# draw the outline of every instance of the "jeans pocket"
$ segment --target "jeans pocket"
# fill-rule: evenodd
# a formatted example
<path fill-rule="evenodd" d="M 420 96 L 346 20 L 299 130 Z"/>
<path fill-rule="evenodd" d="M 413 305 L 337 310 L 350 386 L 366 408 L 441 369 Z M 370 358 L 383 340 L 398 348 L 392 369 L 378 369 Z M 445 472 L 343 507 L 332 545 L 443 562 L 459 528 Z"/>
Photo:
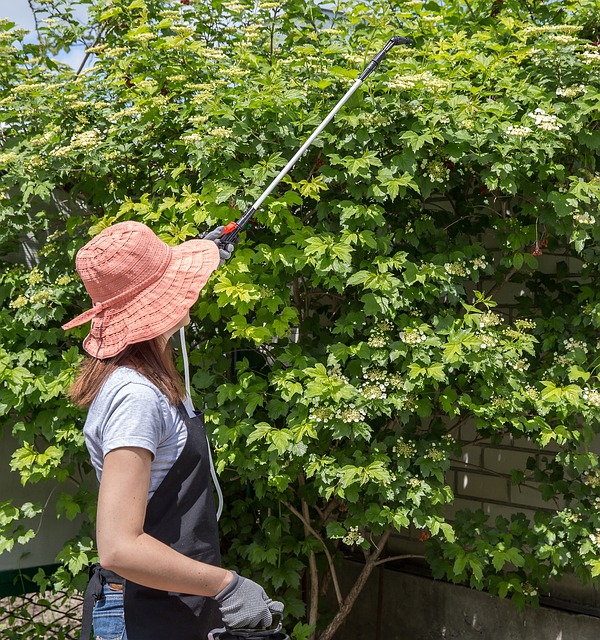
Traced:
<path fill-rule="evenodd" d="M 97 640 L 126 640 L 124 615 L 123 600 L 123 595 L 122 591 L 113 591 L 108 584 L 103 587 L 103 597 L 95 604 L 93 612 L 93 622 L 94 638 Z"/>

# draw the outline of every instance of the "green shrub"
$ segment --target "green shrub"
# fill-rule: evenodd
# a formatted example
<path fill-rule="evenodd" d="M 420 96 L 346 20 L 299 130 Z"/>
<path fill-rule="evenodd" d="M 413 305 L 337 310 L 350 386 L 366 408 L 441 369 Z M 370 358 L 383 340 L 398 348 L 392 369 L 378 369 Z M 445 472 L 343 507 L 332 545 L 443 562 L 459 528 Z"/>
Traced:
<path fill-rule="evenodd" d="M 191 336 L 196 403 L 205 407 L 227 496 L 222 528 L 226 562 L 256 576 L 285 600 L 296 638 L 310 637 L 316 624 L 328 640 L 359 593 L 337 594 L 338 607 L 318 619 L 318 599 L 338 589 L 335 569 L 346 552 L 364 553 L 363 579 L 385 558 L 388 536 L 412 526 L 423 530 L 433 574 L 526 603 L 552 580 L 572 571 L 584 582 L 600 574 L 600 471 L 590 445 L 599 428 L 598 343 L 600 312 L 598 237 L 600 63 L 597 3 L 450 2 L 342 3 L 328 13 L 312 2 L 117 1 L 90 4 L 94 65 L 79 74 L 48 59 L 50 48 L 87 35 L 67 20 L 46 27 L 45 45 L 13 46 L 21 36 L 5 21 L 0 28 L 0 55 L 19 62 L 0 69 L 2 128 L 0 226 L 2 327 L 0 406 L 3 428 L 20 439 L 12 465 L 25 482 L 79 480 L 88 470 L 81 434 L 82 416 L 61 397 L 79 361 L 83 328 L 64 335 L 59 325 L 89 304 L 73 270 L 75 250 L 102 227 L 127 218 L 149 223 L 167 242 L 179 242 L 238 217 L 258 196 L 392 34 L 413 37 L 412 49 L 394 49 L 257 213 L 230 261 L 214 275 L 195 308 Z M 455 496 L 446 480 L 451 461 L 461 459 L 459 428 L 473 420 L 480 438 L 526 437 L 540 446 L 558 445 L 557 455 L 541 455 L 511 474 L 513 484 L 538 487 L 549 506 L 531 522 L 519 514 L 489 522 L 481 511 L 462 511 L 450 522 L 445 515 Z M 30 538 L 41 506 L 2 504 L 3 549 Z M 94 554 L 89 525 L 61 553 L 60 587 L 81 571 Z M 93 496 L 85 483 L 78 494 L 58 500 L 61 515 L 93 514 Z M 15 256 L 20 247 L 40 243 L 34 266 Z M 515 284 L 518 291 L 510 315 L 496 308 Z"/>

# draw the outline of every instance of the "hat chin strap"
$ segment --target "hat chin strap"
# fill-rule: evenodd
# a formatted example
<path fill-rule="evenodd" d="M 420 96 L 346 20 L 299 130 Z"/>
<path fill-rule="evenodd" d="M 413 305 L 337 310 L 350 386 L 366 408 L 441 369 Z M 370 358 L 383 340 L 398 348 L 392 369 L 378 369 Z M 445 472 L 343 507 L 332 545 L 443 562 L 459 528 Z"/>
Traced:
<path fill-rule="evenodd" d="M 184 403 L 189 413 L 194 414 L 194 409 L 191 397 L 191 388 L 188 356 L 185 335 L 185 330 L 183 326 L 179 329 L 181 349 L 183 360 L 185 386 L 186 390 L 186 398 Z M 224 503 L 224 497 L 218 479 L 212 456 L 210 441 L 206 434 L 209 454 L 209 460 L 211 476 L 218 496 L 218 505 L 216 517 L 218 522 L 222 514 Z"/>

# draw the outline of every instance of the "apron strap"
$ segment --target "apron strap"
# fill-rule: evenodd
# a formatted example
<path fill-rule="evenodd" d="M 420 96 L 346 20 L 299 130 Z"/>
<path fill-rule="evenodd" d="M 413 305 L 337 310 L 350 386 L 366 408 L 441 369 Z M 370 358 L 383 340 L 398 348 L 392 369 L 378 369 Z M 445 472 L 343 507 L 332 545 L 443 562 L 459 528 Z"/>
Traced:
<path fill-rule="evenodd" d="M 120 576 L 111 571 L 103 569 L 99 564 L 93 564 L 89 570 L 89 581 L 84 596 L 82 622 L 80 636 L 80 640 L 90 640 L 92 629 L 93 612 L 94 606 L 103 596 L 103 587 L 107 582 L 120 584 L 124 584 L 125 580 Z"/>

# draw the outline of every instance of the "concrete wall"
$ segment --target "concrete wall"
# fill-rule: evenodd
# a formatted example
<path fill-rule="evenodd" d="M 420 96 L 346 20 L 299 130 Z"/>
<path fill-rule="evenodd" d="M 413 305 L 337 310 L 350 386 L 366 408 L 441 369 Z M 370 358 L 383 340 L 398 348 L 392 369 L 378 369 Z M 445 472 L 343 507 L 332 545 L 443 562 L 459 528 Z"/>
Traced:
<path fill-rule="evenodd" d="M 598 640 L 600 636 L 600 618 L 566 612 L 546 607 L 532 608 L 519 612 L 511 602 L 463 587 L 379 567 L 374 571 L 356 605 L 343 627 L 336 635 L 336 640 L 583 640 Z M 359 564 L 348 562 L 341 575 L 343 592 L 348 593 L 361 568 Z"/>
<path fill-rule="evenodd" d="M 37 531 L 37 536 L 25 545 L 15 545 L 12 551 L 0 555 L 0 571 L 13 570 L 52 564 L 56 561 L 56 555 L 62 548 L 65 542 L 77 533 L 81 525 L 80 518 L 70 521 L 63 515 L 59 520 L 56 516 L 56 499 L 58 494 L 69 489 L 68 485 L 61 485 L 48 482 L 22 487 L 19 474 L 10 471 L 10 458 L 17 445 L 13 438 L 5 430 L 0 432 L 0 501 L 12 500 L 17 507 L 26 502 L 40 503 L 46 506 L 43 514 L 23 523 L 25 527 L 30 527 Z"/>

